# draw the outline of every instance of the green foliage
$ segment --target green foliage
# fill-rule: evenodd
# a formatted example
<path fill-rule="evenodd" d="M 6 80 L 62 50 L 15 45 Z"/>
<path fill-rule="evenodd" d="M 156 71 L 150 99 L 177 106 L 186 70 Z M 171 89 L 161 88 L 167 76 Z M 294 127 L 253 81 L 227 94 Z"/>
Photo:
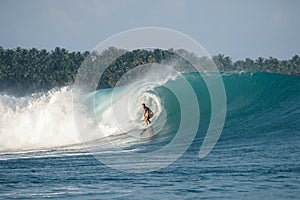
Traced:
<path fill-rule="evenodd" d="M 44 49 L 38 50 L 35 48 L 29 49 L 25 49 L 18 47 L 15 49 L 4 49 L 0 46 L 0 92 L 21 96 L 30 94 L 41 91 L 46 91 L 53 88 L 73 84 L 81 64 L 90 65 L 89 71 L 81 72 L 81 79 L 95 88 L 101 89 L 115 86 L 120 77 L 131 69 L 144 64 L 153 63 L 170 64 L 177 70 L 182 72 L 195 71 L 192 65 L 182 57 L 186 58 L 199 68 L 205 70 L 210 69 L 213 60 L 218 67 L 220 71 L 245 71 L 254 72 L 259 71 L 280 73 L 292 75 L 300 75 L 300 58 L 297 54 L 289 60 L 279 60 L 273 57 L 265 58 L 260 57 L 255 60 L 248 58 L 234 62 L 230 57 L 221 54 L 213 56 L 212 60 L 207 57 L 198 58 L 193 54 L 183 49 L 177 50 L 172 49 L 166 50 L 157 49 L 151 50 L 137 49 L 132 51 L 128 51 L 111 47 L 101 53 L 93 52 L 69 52 L 66 49 L 57 47 L 50 52 Z M 92 83 L 89 77 L 101 75 L 100 81 Z M 118 58 L 111 63 L 107 63 L 112 58 L 116 57 L 116 54 Z M 100 66 L 108 66 L 105 71 L 101 71 Z"/>
<path fill-rule="evenodd" d="M 73 52 L 69 53 L 65 48 L 56 48 L 50 52 L 44 49 L 38 51 L 36 48 L 28 49 L 24 49 L 19 47 L 15 49 L 4 49 L 0 46 L 0 91 L 4 91 L 16 95 L 25 95 L 44 90 L 48 90 L 53 88 L 62 86 L 73 83 L 76 73 L 82 62 L 88 54 L 88 52 L 83 53 L 77 52 Z"/>

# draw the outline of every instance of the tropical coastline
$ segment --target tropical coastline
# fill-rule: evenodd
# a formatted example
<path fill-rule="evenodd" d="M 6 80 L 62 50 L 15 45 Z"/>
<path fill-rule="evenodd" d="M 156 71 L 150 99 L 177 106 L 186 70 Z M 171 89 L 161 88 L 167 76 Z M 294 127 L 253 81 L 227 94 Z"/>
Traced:
<path fill-rule="evenodd" d="M 279 60 L 273 57 L 266 58 L 260 57 L 254 60 L 247 58 L 240 60 L 234 61 L 228 56 L 221 54 L 212 56 L 212 60 L 206 57 L 199 58 L 192 54 L 184 50 L 177 50 L 171 49 L 167 50 L 157 49 L 150 50 L 140 49 L 129 51 L 112 47 L 108 48 L 105 52 L 101 54 L 95 52 L 71 52 L 64 48 L 57 47 L 53 50 L 49 51 L 45 49 L 39 50 L 35 48 L 28 49 L 19 47 L 12 49 L 5 49 L 0 46 L 0 92 L 12 95 L 20 96 L 24 96 L 39 92 L 44 92 L 56 87 L 60 87 L 73 84 L 79 68 L 84 61 L 93 58 L 94 63 L 101 62 L 108 56 L 116 54 L 122 54 L 122 56 L 118 57 L 105 71 L 99 82 L 95 83 L 98 89 L 114 87 L 117 82 L 124 73 L 137 66 L 149 63 L 169 63 L 175 59 L 179 70 L 184 71 L 190 71 L 193 67 L 185 60 L 178 55 L 178 53 L 186 55 L 192 59 L 195 59 L 204 70 L 207 69 L 214 63 L 221 72 L 263 72 L 276 73 L 300 76 L 300 57 L 296 54 L 287 60 Z M 92 68 L 96 73 L 98 65 L 96 64 Z"/>

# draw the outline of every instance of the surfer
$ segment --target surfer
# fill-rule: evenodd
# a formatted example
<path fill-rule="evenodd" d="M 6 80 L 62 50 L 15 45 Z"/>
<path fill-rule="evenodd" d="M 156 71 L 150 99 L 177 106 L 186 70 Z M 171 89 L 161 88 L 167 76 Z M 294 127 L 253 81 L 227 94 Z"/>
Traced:
<path fill-rule="evenodd" d="M 145 104 L 144 102 L 142 105 L 142 107 L 144 110 L 144 120 L 147 126 L 151 123 L 150 119 L 153 115 L 153 113 Z"/>

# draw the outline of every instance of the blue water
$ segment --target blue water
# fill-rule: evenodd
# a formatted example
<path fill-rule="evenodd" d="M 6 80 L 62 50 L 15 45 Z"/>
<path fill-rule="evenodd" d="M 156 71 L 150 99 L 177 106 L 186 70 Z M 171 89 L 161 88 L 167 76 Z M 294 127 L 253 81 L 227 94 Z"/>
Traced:
<path fill-rule="evenodd" d="M 152 128 L 156 134 L 150 137 L 145 137 L 132 139 L 132 134 L 142 135 L 151 132 L 150 126 L 146 131 L 138 132 L 131 130 L 123 134 L 111 135 L 93 141 L 85 146 L 77 145 L 64 145 L 60 147 L 54 147 L 40 148 L 33 150 L 24 149 L 12 150 L 2 148 L 0 155 L 0 198 L 6 199 L 19 198 L 24 199 L 28 198 L 95 199 L 256 199 L 298 199 L 300 195 L 300 89 L 300 77 L 266 73 L 241 73 L 223 74 L 222 78 L 224 82 L 227 98 L 227 110 L 225 123 L 221 136 L 211 152 L 203 159 L 199 159 L 199 150 L 208 127 L 211 114 L 209 94 L 204 82 L 199 74 L 193 73 L 184 76 L 192 86 L 198 99 L 201 120 L 196 122 L 199 126 L 197 134 L 188 148 L 176 161 L 163 168 L 145 173 L 126 172 L 107 165 L 95 158 L 92 154 L 96 154 L 101 158 L 115 158 L 119 160 L 115 164 L 127 164 L 131 167 L 137 166 L 143 168 L 143 159 L 138 163 L 129 163 L 131 152 L 140 153 L 151 153 L 172 141 L 178 128 L 181 114 L 180 109 L 180 101 L 176 99 L 176 95 L 162 85 L 156 87 L 147 92 L 154 94 L 142 97 L 157 111 L 161 111 Z M 108 146 L 109 142 L 117 143 L 125 153 L 126 157 L 115 157 L 116 152 L 114 147 Z M 164 162 L 168 159 L 168 155 L 159 155 L 155 162 Z M 155 97 L 160 97 L 160 102 L 164 107 L 165 111 L 160 110 Z M 99 91 L 95 98 L 104 98 Z M 156 165 L 145 161 L 144 165 Z M 98 120 L 101 120 L 101 115 L 97 112 Z M 175 84 L 176 80 L 172 80 L 169 84 Z M 183 140 L 182 145 L 187 141 Z"/>

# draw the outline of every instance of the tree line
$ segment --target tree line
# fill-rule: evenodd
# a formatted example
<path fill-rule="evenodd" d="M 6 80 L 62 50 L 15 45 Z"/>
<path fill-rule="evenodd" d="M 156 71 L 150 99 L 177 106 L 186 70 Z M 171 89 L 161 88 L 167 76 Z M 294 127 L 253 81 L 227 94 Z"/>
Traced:
<path fill-rule="evenodd" d="M 46 91 L 56 87 L 58 87 L 73 83 L 75 75 L 79 67 L 85 58 L 90 53 L 86 52 L 69 52 L 63 48 L 56 48 L 50 52 L 44 49 L 40 50 L 36 49 L 37 48 L 26 49 L 18 47 L 15 49 L 4 49 L 0 46 L 0 92 L 16 95 L 21 95 L 21 96 L 41 91 Z"/>
<path fill-rule="evenodd" d="M 255 60 L 248 58 L 233 62 L 230 57 L 219 54 L 212 57 L 212 60 L 206 57 L 198 57 L 184 50 L 177 50 L 171 49 L 167 50 L 157 49 L 150 50 L 138 49 L 131 51 L 111 47 L 102 52 L 70 52 L 64 48 L 56 47 L 54 50 L 48 51 L 44 49 L 40 50 L 35 48 L 27 49 L 18 47 L 14 49 L 5 49 L 0 46 L 0 93 L 4 93 L 21 96 L 28 95 L 37 92 L 46 91 L 53 88 L 73 84 L 77 74 L 78 70 L 82 64 L 91 65 L 91 71 L 82 74 L 87 77 L 80 77 L 88 82 L 90 74 L 96 75 L 102 73 L 102 76 L 99 81 L 91 84 L 95 85 L 98 89 L 110 87 L 114 87 L 120 77 L 131 69 L 142 64 L 153 63 L 160 63 L 164 64 L 172 62 L 177 71 L 194 71 L 193 66 L 179 54 L 199 65 L 202 70 L 209 69 L 213 61 L 220 71 L 224 72 L 233 71 L 260 72 L 271 72 L 292 75 L 300 75 L 300 58 L 297 54 L 288 60 L 279 60 L 273 57 L 265 58 L 260 57 Z M 109 65 L 104 72 L 99 72 L 99 66 L 103 66 L 104 63 Z M 121 55 L 111 63 L 105 63 L 111 57 L 117 55 Z"/>

